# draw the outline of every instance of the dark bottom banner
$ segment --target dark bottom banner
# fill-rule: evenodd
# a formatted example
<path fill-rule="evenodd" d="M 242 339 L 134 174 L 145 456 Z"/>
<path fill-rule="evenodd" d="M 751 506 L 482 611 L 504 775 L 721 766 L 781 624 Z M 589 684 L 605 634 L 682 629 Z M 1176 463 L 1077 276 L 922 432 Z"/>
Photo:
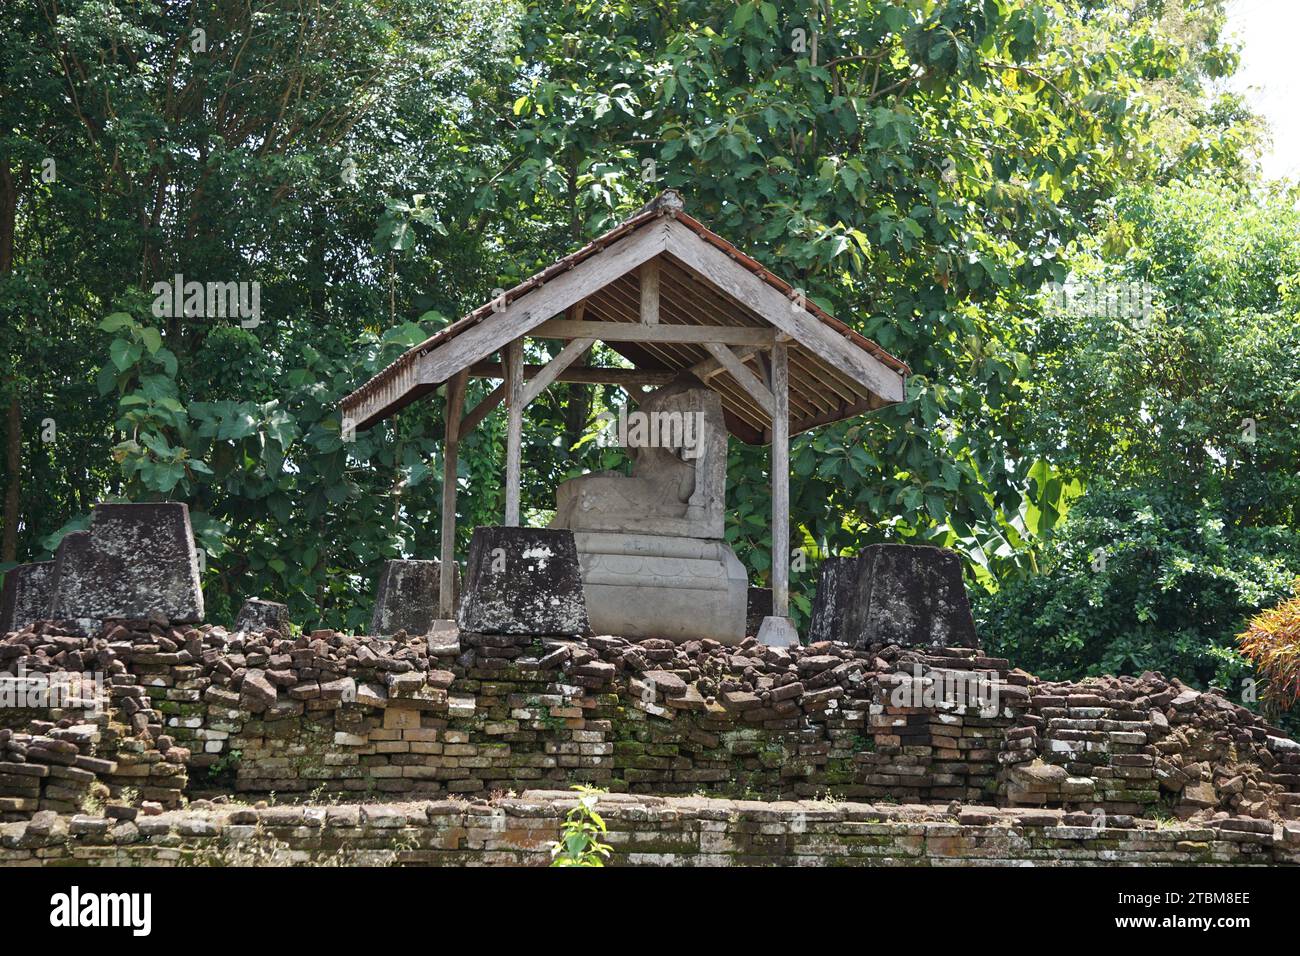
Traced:
<path fill-rule="evenodd" d="M 966 867 L 901 869 L 760 868 L 715 872 L 705 868 L 608 868 L 599 873 L 560 874 L 520 868 L 414 869 L 284 868 L 62 868 L 0 869 L 7 930 L 24 935 L 151 941 L 161 934 L 200 942 L 209 933 L 255 926 L 259 944 L 372 942 L 387 924 L 412 930 L 411 917 L 434 916 L 445 925 L 487 928 L 496 947 L 513 934 L 535 943 L 547 925 L 565 936 L 581 927 L 632 928 L 634 911 L 650 903 L 662 922 L 699 920 L 705 901 L 728 902 L 726 933 L 745 937 L 750 926 L 768 933 L 775 915 L 804 924 L 815 915 L 819 935 L 841 928 L 849 939 L 861 932 L 860 914 L 932 935 L 958 934 L 969 944 L 969 918 L 978 914 L 1011 917 L 1017 934 L 1039 929 L 1093 939 L 1098 934 L 1199 933 L 1220 940 L 1257 929 L 1286 930 L 1293 926 L 1290 908 L 1300 889 L 1300 872 L 1287 868 L 1164 868 Z"/>

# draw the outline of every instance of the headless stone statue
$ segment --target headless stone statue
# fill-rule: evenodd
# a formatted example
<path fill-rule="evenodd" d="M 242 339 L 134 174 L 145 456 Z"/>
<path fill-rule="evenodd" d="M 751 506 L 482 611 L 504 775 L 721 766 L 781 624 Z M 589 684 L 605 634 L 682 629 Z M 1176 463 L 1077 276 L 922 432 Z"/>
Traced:
<path fill-rule="evenodd" d="M 719 539 L 723 537 L 726 478 L 726 432 L 720 396 L 694 378 L 686 375 L 648 395 L 638 410 L 618 420 L 634 464 L 631 476 L 608 472 L 576 477 L 561 484 L 557 491 L 557 515 L 551 526 L 578 531 L 611 531 Z"/>
<path fill-rule="evenodd" d="M 664 637 L 680 641 L 708 638 L 735 644 L 744 638 L 747 585 L 745 570 L 724 540 L 727 437 L 720 396 L 692 376 L 684 375 L 646 397 L 638 410 L 619 419 L 619 430 L 634 462 L 631 476 L 607 472 L 571 478 L 557 488 L 557 512 L 551 526 L 574 531 L 591 626 L 595 632 L 630 637 Z"/>

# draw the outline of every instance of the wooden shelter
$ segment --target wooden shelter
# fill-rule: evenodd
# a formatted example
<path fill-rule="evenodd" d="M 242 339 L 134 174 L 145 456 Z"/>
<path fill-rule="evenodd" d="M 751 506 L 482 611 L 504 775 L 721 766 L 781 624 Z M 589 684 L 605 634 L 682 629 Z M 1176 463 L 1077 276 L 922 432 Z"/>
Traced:
<path fill-rule="evenodd" d="M 743 442 L 771 445 L 773 569 L 773 616 L 788 617 L 789 562 L 774 557 L 789 554 L 789 436 L 901 401 L 908 366 L 805 299 L 797 291 L 684 212 L 680 196 L 669 190 L 608 232 L 413 347 L 342 401 L 343 421 L 363 430 L 446 383 L 446 439 L 442 504 L 441 613 L 451 618 L 456 510 L 456 465 L 458 440 L 504 400 L 508 411 L 506 526 L 519 525 L 522 416 L 528 403 L 554 382 L 606 383 L 624 387 L 635 402 L 642 388 L 663 385 L 687 369 L 721 395 L 727 429 Z M 563 349 L 545 365 L 524 365 L 524 337 L 565 341 Z M 599 340 L 630 361 L 632 368 L 599 367 L 578 363 Z M 469 377 L 501 379 L 503 383 L 468 412 L 463 409 L 466 383 Z"/>

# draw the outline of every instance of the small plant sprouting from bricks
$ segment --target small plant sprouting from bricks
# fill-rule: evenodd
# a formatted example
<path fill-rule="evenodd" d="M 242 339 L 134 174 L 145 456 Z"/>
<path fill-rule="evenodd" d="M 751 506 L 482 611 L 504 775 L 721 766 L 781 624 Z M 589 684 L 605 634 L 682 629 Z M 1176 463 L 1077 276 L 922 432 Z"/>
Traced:
<path fill-rule="evenodd" d="M 567 867 L 601 867 L 612 852 L 612 847 L 600 841 L 607 831 L 606 824 L 596 809 L 600 794 L 607 792 L 587 785 L 576 785 L 572 788 L 579 793 L 578 804 L 569 811 L 563 824 L 560 839 L 551 845 L 552 866 Z"/>
<path fill-rule="evenodd" d="M 208 773 L 210 780 L 215 781 L 232 779 L 239 767 L 242 756 L 242 751 L 234 749 L 223 755 L 208 768 Z"/>

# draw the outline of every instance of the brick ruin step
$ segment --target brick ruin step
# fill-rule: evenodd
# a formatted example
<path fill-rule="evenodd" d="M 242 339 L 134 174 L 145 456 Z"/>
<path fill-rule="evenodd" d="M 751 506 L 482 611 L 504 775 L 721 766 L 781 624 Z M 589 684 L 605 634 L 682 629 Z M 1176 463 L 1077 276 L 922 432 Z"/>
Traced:
<path fill-rule="evenodd" d="M 110 703 L 85 746 L 72 756 L 54 731 L 80 731 L 89 722 L 78 712 L 0 710 L 8 727 L 0 751 L 0 813 L 18 817 L 76 802 L 58 765 L 89 771 L 80 799 L 161 808 L 204 793 L 307 794 L 398 799 L 469 795 L 586 783 L 626 793 L 805 799 L 821 796 L 858 800 L 1057 809 L 1112 817 L 1289 820 L 1300 817 L 1300 746 L 1244 708 L 1155 674 L 1067 684 L 1044 682 L 974 648 L 850 647 L 830 641 L 791 649 L 697 641 L 538 638 L 443 631 L 381 639 L 322 630 L 301 636 L 128 620 L 107 622 L 92 639 L 45 621 L 0 638 L 0 670 L 12 674 L 103 673 Z"/>
<path fill-rule="evenodd" d="M 1300 826 L 1233 817 L 1207 825 L 1113 818 L 1103 824 L 1088 815 L 1052 810 L 970 807 L 955 811 L 943 807 L 815 800 L 776 803 L 714 798 L 603 794 L 596 805 L 609 830 L 602 839 L 612 847 L 609 865 L 672 866 L 894 866 L 1014 864 L 1184 866 L 1191 864 L 1300 865 Z M 296 864 L 393 866 L 548 865 L 562 819 L 577 799 L 572 792 L 533 790 L 493 798 L 287 805 L 197 800 L 186 810 L 135 816 L 39 813 L 30 820 L 0 824 L 0 865 L 48 864 L 260 866 L 292 859 Z"/>

